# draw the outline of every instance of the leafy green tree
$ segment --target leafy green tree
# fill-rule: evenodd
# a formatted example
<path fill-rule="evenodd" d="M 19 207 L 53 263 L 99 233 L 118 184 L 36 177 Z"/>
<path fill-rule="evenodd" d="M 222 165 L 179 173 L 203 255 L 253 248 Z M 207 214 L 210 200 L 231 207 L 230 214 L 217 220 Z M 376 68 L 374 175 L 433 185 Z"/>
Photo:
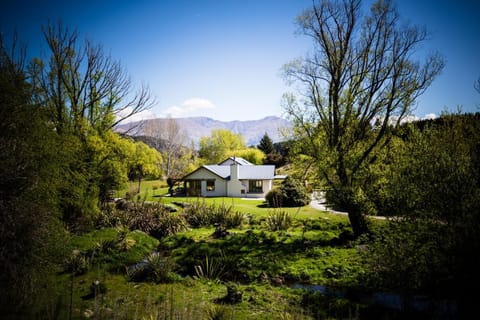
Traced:
<path fill-rule="evenodd" d="M 303 85 L 301 103 L 292 95 L 285 95 L 284 107 L 293 120 L 298 141 L 303 144 L 304 153 L 315 160 L 320 176 L 332 191 L 336 205 L 348 211 L 351 225 L 356 237 L 369 231 L 368 224 L 363 211 L 365 195 L 363 184 L 366 168 L 376 160 L 376 153 L 389 143 L 391 127 L 399 124 L 409 112 L 417 97 L 423 93 L 443 67 L 443 60 L 437 55 L 429 56 L 423 64 L 412 59 L 416 49 L 427 37 L 426 30 L 402 23 L 392 1 L 376 1 L 371 7 L 369 13 L 362 15 L 360 0 L 327 1 L 323 0 L 316 3 L 297 18 L 300 31 L 314 41 L 315 49 L 312 54 L 302 59 L 291 62 L 285 66 L 285 77 L 290 83 L 297 82 Z"/>
<path fill-rule="evenodd" d="M 206 162 L 211 163 L 218 163 L 226 159 L 233 152 L 239 150 L 243 150 L 247 148 L 244 138 L 239 134 L 235 134 L 228 130 L 224 129 L 219 129 L 215 130 L 212 130 L 211 135 L 206 137 L 201 137 L 199 144 L 199 154 Z"/>
<path fill-rule="evenodd" d="M 132 92 L 131 82 L 121 67 L 102 52 L 101 47 L 92 45 L 88 40 L 83 47 L 77 42 L 77 32 L 70 32 L 59 24 L 56 28 L 48 25 L 44 32 L 50 55 L 45 62 L 37 58 L 27 63 L 25 52 L 15 47 L 8 49 L 0 36 L 0 153 L 0 241 L 2 245 L 0 252 L 0 285 L 4 290 L 0 300 L 0 313 L 7 318 L 37 318 L 45 309 L 54 310 L 56 293 L 46 291 L 55 289 L 47 283 L 54 263 L 61 260 L 65 244 L 65 228 L 76 231 L 92 225 L 92 218 L 98 211 L 99 197 L 104 199 L 109 189 L 122 183 L 126 174 L 121 139 L 111 131 L 117 123 L 150 106 L 152 102 L 147 88 L 141 88 L 136 94 Z"/>
<path fill-rule="evenodd" d="M 266 132 L 260 141 L 259 140 L 259 145 L 256 147 L 264 153 L 266 154 L 270 154 L 274 152 L 275 151 L 274 147 L 273 142 Z"/>
<path fill-rule="evenodd" d="M 285 163 L 285 159 L 283 155 L 277 151 L 273 142 L 266 132 L 258 144 L 257 148 L 262 151 L 265 155 L 263 162 L 265 164 L 275 165 L 276 167 L 280 167 L 284 165 Z"/>
<path fill-rule="evenodd" d="M 390 158 L 387 165 L 394 174 L 381 186 L 395 205 L 396 214 L 403 218 L 390 221 L 383 232 L 376 237 L 377 241 L 369 247 L 368 258 L 375 271 L 372 282 L 391 289 L 397 289 L 408 294 L 422 292 L 437 296 L 455 299 L 459 306 L 459 310 L 463 317 L 476 308 L 476 299 L 466 293 L 477 288 L 480 283 L 478 270 L 480 263 L 477 253 L 480 249 L 480 206 L 478 200 L 480 196 L 480 156 L 480 114 L 444 115 L 438 119 L 409 124 L 403 127 L 401 134 L 405 144 L 395 149 L 395 157 Z"/>
<path fill-rule="evenodd" d="M 64 165 L 68 168 L 64 173 L 65 179 L 59 191 L 60 202 L 64 220 L 71 229 L 89 225 L 97 212 L 99 202 L 105 199 L 110 188 L 121 183 L 123 172 L 122 165 L 114 162 L 123 160 L 116 148 L 112 143 L 110 131 L 117 124 L 135 114 L 149 108 L 154 102 L 147 88 L 143 86 L 136 91 L 130 79 L 119 63 L 103 52 L 102 47 L 87 40 L 81 44 L 77 31 L 71 31 L 60 23 L 47 25 L 43 31 L 49 55 L 45 61 L 35 58 L 29 65 L 29 81 L 32 86 L 32 101 L 42 107 L 53 131 L 64 144 Z"/>
<path fill-rule="evenodd" d="M 283 182 L 281 188 L 282 193 L 283 197 L 283 201 L 282 202 L 283 206 L 291 207 L 304 206 L 310 203 L 310 197 L 305 188 L 299 181 L 289 176 Z"/>
<path fill-rule="evenodd" d="M 2 290 L 0 297 L 0 314 L 7 319 L 23 319 L 34 318 L 53 305 L 56 292 L 51 292 L 47 275 L 54 266 L 56 261 L 62 254 L 63 232 L 58 207 L 57 192 L 62 178 L 59 173 L 63 171 L 62 145 L 48 123 L 42 108 L 32 102 L 33 88 L 30 83 L 25 69 L 25 57 L 15 43 L 8 47 L 0 34 L 0 222 L 0 286 Z"/>
<path fill-rule="evenodd" d="M 105 203 L 109 199 L 111 191 L 121 189 L 128 181 L 128 176 L 129 162 L 133 154 L 136 154 L 136 147 L 133 140 L 121 137 L 117 134 L 111 131 L 107 131 L 101 135 L 91 135 L 87 137 L 88 152 L 92 153 L 92 160 L 97 172 L 98 188 L 99 197 L 101 203 Z"/>
<path fill-rule="evenodd" d="M 247 149 L 234 150 L 227 153 L 227 157 L 239 157 L 243 158 L 251 163 L 259 165 L 263 163 L 263 161 L 265 158 L 265 154 L 260 150 L 256 148 L 245 148 Z"/>
<path fill-rule="evenodd" d="M 159 166 L 161 161 L 161 157 L 157 150 L 151 148 L 143 142 L 136 142 L 134 146 L 134 152 L 131 156 L 129 164 L 128 172 L 128 176 L 131 181 L 138 180 L 138 191 L 140 191 L 141 182 L 143 178 L 150 175 L 156 177 L 160 176 L 161 172 Z"/>
<path fill-rule="evenodd" d="M 65 133 L 57 136 L 62 145 L 62 150 L 59 152 L 64 163 L 62 172 L 63 178 L 59 187 L 58 194 L 58 199 L 62 215 L 62 219 L 70 231 L 78 232 L 92 227 L 92 220 L 99 212 L 99 196 L 98 173 L 94 160 L 95 157 L 88 145 L 79 136 L 69 133 Z"/>

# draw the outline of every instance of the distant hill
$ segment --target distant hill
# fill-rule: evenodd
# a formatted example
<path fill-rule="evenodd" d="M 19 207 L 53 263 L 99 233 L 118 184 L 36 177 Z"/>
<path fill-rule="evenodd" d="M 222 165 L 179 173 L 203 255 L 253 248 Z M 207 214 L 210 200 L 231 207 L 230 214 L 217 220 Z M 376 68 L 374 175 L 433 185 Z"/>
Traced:
<path fill-rule="evenodd" d="M 186 132 L 189 139 L 197 145 L 201 137 L 209 136 L 214 129 L 226 129 L 232 132 L 243 136 L 248 146 L 257 145 L 266 132 L 273 142 L 279 142 L 284 140 L 280 130 L 291 128 L 291 124 L 288 120 L 274 116 L 270 116 L 259 120 L 239 121 L 222 121 L 216 120 L 206 117 L 197 117 L 175 118 L 179 126 Z M 135 122 L 120 125 L 116 127 L 116 131 L 121 133 L 129 131 L 130 135 L 145 135 L 141 127 L 152 121 L 160 125 L 165 124 L 168 119 L 161 118 L 146 120 L 141 123 Z"/>

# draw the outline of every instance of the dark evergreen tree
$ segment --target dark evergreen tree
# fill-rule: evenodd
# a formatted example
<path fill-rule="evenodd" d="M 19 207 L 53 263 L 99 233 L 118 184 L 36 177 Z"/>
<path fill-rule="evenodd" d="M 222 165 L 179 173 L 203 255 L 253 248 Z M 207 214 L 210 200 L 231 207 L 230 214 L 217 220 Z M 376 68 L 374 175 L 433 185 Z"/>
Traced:
<path fill-rule="evenodd" d="M 262 151 L 267 155 L 273 153 L 275 149 L 274 148 L 273 142 L 266 132 L 260 141 L 258 146 L 257 147 L 258 149 Z"/>
<path fill-rule="evenodd" d="M 283 201 L 282 202 L 283 206 L 288 207 L 306 206 L 310 202 L 310 198 L 304 186 L 298 180 L 291 177 L 287 177 L 282 184 L 281 188 Z"/>

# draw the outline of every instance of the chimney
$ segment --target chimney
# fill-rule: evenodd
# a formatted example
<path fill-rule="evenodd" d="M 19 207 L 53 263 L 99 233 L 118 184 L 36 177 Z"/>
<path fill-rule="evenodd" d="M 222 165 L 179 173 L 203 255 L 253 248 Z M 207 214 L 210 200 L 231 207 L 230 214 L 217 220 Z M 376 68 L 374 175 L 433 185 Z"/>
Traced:
<path fill-rule="evenodd" d="M 239 180 L 239 165 L 238 165 L 235 160 L 234 162 L 230 167 L 230 179 L 231 181 L 235 180 Z"/>

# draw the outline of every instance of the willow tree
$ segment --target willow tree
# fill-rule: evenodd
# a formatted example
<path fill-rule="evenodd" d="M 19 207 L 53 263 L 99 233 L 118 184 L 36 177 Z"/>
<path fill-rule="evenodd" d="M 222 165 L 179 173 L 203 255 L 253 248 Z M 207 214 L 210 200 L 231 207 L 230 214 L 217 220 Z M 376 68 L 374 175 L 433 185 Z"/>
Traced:
<path fill-rule="evenodd" d="M 299 84 L 300 99 L 292 95 L 286 95 L 284 107 L 294 121 L 297 138 L 302 141 L 302 152 L 314 160 L 321 176 L 334 196 L 335 204 L 348 211 L 353 231 L 356 236 L 368 232 L 364 201 L 365 195 L 362 190 L 362 181 L 367 167 L 375 161 L 377 152 L 389 143 L 390 129 L 400 123 L 411 111 L 416 99 L 427 89 L 444 65 L 442 58 L 437 54 L 432 54 L 420 62 L 414 59 L 419 45 L 427 39 L 427 31 L 423 28 L 403 23 L 392 1 L 375 1 L 367 13 L 363 13 L 361 0 L 328 1 L 314 1 L 311 8 L 304 11 L 297 19 L 300 32 L 313 40 L 314 50 L 303 58 L 285 65 L 285 76 L 288 82 Z"/>

